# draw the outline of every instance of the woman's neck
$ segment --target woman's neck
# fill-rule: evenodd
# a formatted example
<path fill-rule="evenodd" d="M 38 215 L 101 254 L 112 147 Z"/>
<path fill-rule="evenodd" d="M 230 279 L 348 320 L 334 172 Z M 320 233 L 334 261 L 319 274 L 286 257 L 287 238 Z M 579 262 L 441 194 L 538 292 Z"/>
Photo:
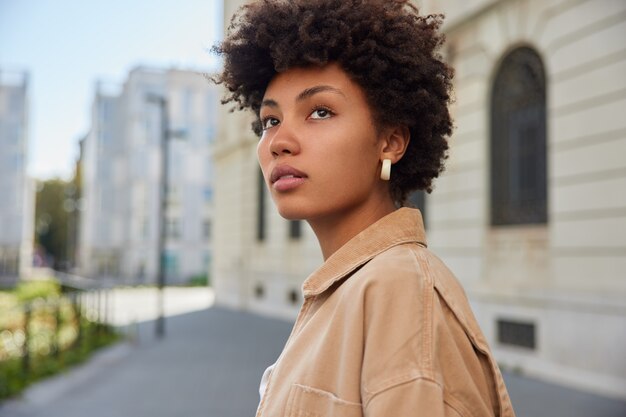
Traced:
<path fill-rule="evenodd" d="M 349 211 L 348 213 L 339 213 L 314 219 L 308 219 L 308 222 L 316 235 L 321 249 L 324 260 L 326 260 L 335 252 L 356 235 L 380 219 L 396 210 L 394 203 L 390 200 L 386 200 L 378 204 L 367 207 L 358 207 Z"/>

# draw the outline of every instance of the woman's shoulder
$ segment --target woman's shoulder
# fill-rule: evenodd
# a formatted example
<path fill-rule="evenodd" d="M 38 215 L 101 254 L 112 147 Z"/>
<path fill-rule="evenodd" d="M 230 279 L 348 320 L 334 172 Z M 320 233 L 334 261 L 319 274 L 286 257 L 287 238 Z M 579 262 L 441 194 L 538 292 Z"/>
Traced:
<path fill-rule="evenodd" d="M 467 299 L 464 289 L 454 274 L 440 258 L 425 246 L 419 243 L 406 243 L 394 246 L 376 255 L 358 270 L 350 280 L 353 285 L 360 287 L 370 293 L 381 292 L 385 294 L 397 293 L 397 300 L 414 298 L 425 293 L 435 293 L 452 306 L 461 307 L 467 305 Z"/>
<path fill-rule="evenodd" d="M 397 292 L 409 297 L 425 290 L 428 286 L 432 286 L 432 275 L 428 265 L 431 254 L 425 247 L 417 243 L 404 243 L 387 249 L 375 255 L 367 262 L 354 272 L 347 283 L 352 289 L 360 292 L 374 294 L 380 292 L 386 294 Z"/>
<path fill-rule="evenodd" d="M 391 282 L 400 281 L 424 281 L 430 284 L 444 276 L 451 277 L 455 276 L 441 259 L 436 256 L 435 254 L 422 244 L 414 242 L 393 246 L 373 256 L 357 273 L 365 277 L 366 280 Z"/>

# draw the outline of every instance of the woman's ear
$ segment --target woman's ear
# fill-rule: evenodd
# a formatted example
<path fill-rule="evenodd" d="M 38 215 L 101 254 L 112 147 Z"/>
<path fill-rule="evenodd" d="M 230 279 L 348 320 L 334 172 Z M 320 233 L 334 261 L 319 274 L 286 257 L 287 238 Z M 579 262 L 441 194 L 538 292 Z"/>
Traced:
<path fill-rule="evenodd" d="M 405 126 L 398 126 L 394 127 L 391 127 L 384 130 L 382 144 L 380 160 L 390 159 L 393 165 L 400 160 L 405 153 L 410 141 L 410 130 Z"/>

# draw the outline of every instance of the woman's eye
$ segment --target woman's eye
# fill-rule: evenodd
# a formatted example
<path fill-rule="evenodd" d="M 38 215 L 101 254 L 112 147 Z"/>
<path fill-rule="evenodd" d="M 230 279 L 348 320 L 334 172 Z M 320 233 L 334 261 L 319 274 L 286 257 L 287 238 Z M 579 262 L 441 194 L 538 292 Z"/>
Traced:
<path fill-rule="evenodd" d="M 278 125 L 280 123 L 278 119 L 271 117 L 269 117 L 262 120 L 262 126 L 263 130 L 266 130 L 273 127 Z"/>
<path fill-rule="evenodd" d="M 325 119 L 331 117 L 333 113 L 328 109 L 322 108 L 320 108 L 313 111 L 310 116 L 311 119 Z"/>

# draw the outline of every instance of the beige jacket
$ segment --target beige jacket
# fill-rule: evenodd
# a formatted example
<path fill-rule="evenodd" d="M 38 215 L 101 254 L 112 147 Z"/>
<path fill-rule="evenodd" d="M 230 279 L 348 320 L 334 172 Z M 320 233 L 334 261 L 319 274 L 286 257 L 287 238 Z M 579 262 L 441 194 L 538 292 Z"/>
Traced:
<path fill-rule="evenodd" d="M 291 334 L 271 374 L 256 417 L 336 417 L 385 416 L 462 417 L 514 416 L 502 376 L 471 310 L 463 290 L 453 275 L 442 262 L 427 249 L 421 216 L 418 210 L 402 208 L 380 220 L 356 236 L 335 253 L 303 283 L 304 301 Z"/>

